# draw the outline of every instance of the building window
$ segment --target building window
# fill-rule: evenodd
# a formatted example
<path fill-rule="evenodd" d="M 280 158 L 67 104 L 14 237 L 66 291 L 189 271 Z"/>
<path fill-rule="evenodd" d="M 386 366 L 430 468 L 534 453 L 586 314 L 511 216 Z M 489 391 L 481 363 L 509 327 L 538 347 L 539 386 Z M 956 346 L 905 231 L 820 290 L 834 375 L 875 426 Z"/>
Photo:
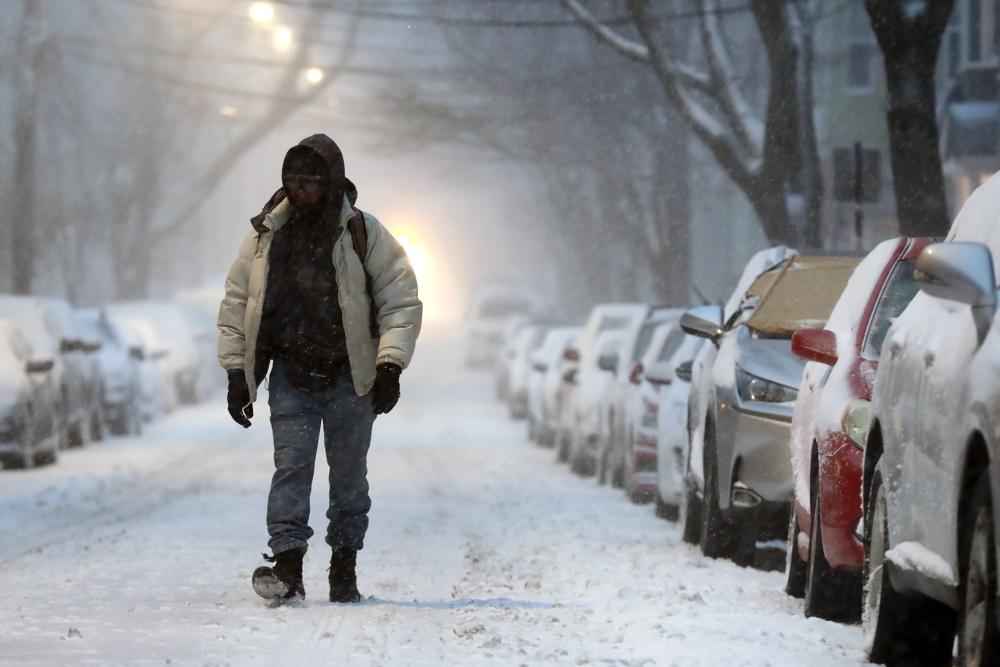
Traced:
<path fill-rule="evenodd" d="M 965 60 L 969 65 L 982 64 L 990 64 L 994 62 L 1000 37 L 1000 29 L 997 24 L 1000 20 L 1000 0 L 966 0 L 964 5 L 965 43 Z"/>
<path fill-rule="evenodd" d="M 861 0 L 857 0 L 850 5 L 848 24 L 848 34 L 846 48 L 846 66 L 845 79 L 848 92 L 857 93 L 866 93 L 871 91 L 873 84 L 872 64 L 875 53 L 876 41 L 870 25 L 870 19 Z"/>

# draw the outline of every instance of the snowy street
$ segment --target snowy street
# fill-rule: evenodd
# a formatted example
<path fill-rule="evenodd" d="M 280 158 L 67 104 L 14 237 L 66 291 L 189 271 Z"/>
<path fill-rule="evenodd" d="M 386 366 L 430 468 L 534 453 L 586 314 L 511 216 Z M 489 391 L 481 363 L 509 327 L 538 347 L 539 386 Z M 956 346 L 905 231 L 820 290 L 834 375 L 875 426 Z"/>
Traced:
<path fill-rule="evenodd" d="M 267 542 L 263 516 L 272 463 L 265 403 L 260 400 L 253 428 L 245 432 L 231 423 L 222 399 L 179 411 L 152 425 L 140 439 L 121 439 L 65 453 L 59 465 L 5 475 L 0 497 L 1 561 L 1 664 L 388 665 L 423 664 L 625 664 L 826 665 L 863 663 L 861 629 L 802 617 L 800 603 L 782 593 L 783 576 L 703 559 L 697 549 L 681 543 L 678 528 L 625 501 L 621 493 L 572 476 L 547 451 L 528 444 L 522 423 L 509 422 L 492 398 L 488 375 L 462 371 L 454 342 L 430 330 L 404 380 L 400 409 L 378 421 L 369 462 L 374 507 L 366 547 L 359 557 L 360 589 L 370 599 L 359 607 L 335 606 L 326 602 L 326 546 L 315 537 L 305 563 L 306 607 L 270 609 L 250 590 L 249 579 Z M 322 536 L 326 471 L 321 459 L 313 492 L 312 526 Z"/>

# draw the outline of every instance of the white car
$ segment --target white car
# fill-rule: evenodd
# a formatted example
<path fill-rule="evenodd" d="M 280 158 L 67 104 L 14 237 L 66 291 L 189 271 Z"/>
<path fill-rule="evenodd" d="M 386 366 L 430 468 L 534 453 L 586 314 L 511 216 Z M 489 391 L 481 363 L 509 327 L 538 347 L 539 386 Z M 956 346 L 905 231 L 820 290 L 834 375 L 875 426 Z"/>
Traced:
<path fill-rule="evenodd" d="M 599 396 L 581 394 L 580 388 L 594 378 L 608 373 L 598 369 L 597 337 L 604 331 L 624 329 L 632 321 L 645 315 L 649 307 L 642 304 L 616 303 L 594 306 L 573 346 L 565 351 L 563 381 L 559 391 L 559 425 L 556 438 L 557 454 L 560 460 L 566 461 L 579 456 L 581 460 L 575 462 L 575 467 L 585 472 L 590 467 L 590 475 L 595 472 L 597 440 L 600 426 Z M 586 439 L 590 439 L 589 445 L 584 447 Z M 599 377 L 602 384 L 607 377 Z"/>
<path fill-rule="evenodd" d="M 532 370 L 528 383 L 529 438 L 543 446 L 552 446 L 555 440 L 557 425 L 556 420 L 558 412 L 558 389 L 562 383 L 565 351 L 572 346 L 580 331 L 579 327 L 558 327 L 548 331 L 541 345 L 532 353 L 530 361 Z"/>
<path fill-rule="evenodd" d="M 165 384 L 172 396 L 171 405 L 179 403 L 194 403 L 200 400 L 201 374 L 215 369 L 202 368 L 203 357 L 199 349 L 198 331 L 190 325 L 182 307 L 171 302 L 149 301 L 132 302 L 111 304 L 104 309 L 111 321 L 119 326 L 130 328 L 141 336 L 144 346 L 162 374 Z"/>
<path fill-rule="evenodd" d="M 601 402 L 607 414 L 603 420 L 606 429 L 599 435 L 598 480 L 602 484 L 609 481 L 616 487 L 624 487 L 627 465 L 626 460 L 632 437 L 634 397 L 641 378 L 644 356 L 649 348 L 655 331 L 660 325 L 678 321 L 683 311 L 676 308 L 656 307 L 649 309 L 645 316 L 634 318 L 623 332 L 622 346 L 619 351 L 618 364 L 613 372 L 614 380 L 608 387 L 608 393 Z"/>
<path fill-rule="evenodd" d="M 528 418 L 528 385 L 532 370 L 530 356 L 541 343 L 546 331 L 546 327 L 542 325 L 528 324 L 520 330 L 515 338 L 513 348 L 513 355 L 509 362 L 510 375 L 507 396 L 507 404 L 509 412 L 511 418 L 517 420 Z"/>
<path fill-rule="evenodd" d="M 0 319 L 0 463 L 9 468 L 22 468 L 56 461 L 59 442 L 58 389 L 52 376 L 53 360 L 32 359 L 32 349 L 19 328 L 9 321 Z"/>
<path fill-rule="evenodd" d="M 655 500 L 658 516 L 676 519 L 680 498 L 687 440 L 686 421 L 686 408 L 689 385 L 686 379 L 677 377 L 676 366 L 692 360 L 702 341 L 684 334 L 676 320 L 658 327 L 642 361 L 642 370 L 631 401 L 630 417 L 633 421 L 626 451 L 624 488 L 629 499 L 637 503 Z"/>
<path fill-rule="evenodd" d="M 518 333 L 531 321 L 526 317 L 518 315 L 508 318 L 501 329 L 501 333 L 498 340 L 497 348 L 494 353 L 491 362 L 493 368 L 495 397 L 502 402 L 507 402 L 509 395 L 512 367 L 516 356 L 516 344 Z"/>
<path fill-rule="evenodd" d="M 82 342 L 71 318 L 65 315 L 69 306 L 56 300 L 26 296 L 0 295 L 0 316 L 9 319 L 21 329 L 32 349 L 32 361 L 53 361 L 52 377 L 57 386 L 60 447 L 83 446 L 90 431 L 93 415 L 88 404 L 87 387 L 88 377 Z"/>
<path fill-rule="evenodd" d="M 702 345 L 692 364 L 692 375 L 687 412 L 689 439 L 685 469 L 685 500 L 682 506 L 683 540 L 696 545 L 700 539 L 701 513 L 701 499 L 697 493 L 703 484 L 704 433 L 714 382 L 711 371 L 719 349 L 713 343 Z M 721 325 L 739 316 L 739 307 L 746 292 L 759 275 L 798 252 L 783 245 L 759 251 L 748 261 L 738 282 L 728 301 L 718 314 Z"/>
<path fill-rule="evenodd" d="M 469 324 L 466 357 L 466 365 L 473 368 L 490 367 L 495 362 L 498 349 L 503 345 L 504 329 L 509 319 L 517 317 L 530 318 L 543 314 L 543 308 L 536 291 L 523 287 L 512 285 L 494 285 L 480 289 L 473 299 L 467 318 Z"/>
<path fill-rule="evenodd" d="M 96 310 L 83 310 L 78 312 L 81 328 L 87 337 L 101 342 L 101 347 L 96 356 L 102 378 L 102 409 L 109 430 L 115 435 L 140 434 L 142 419 L 141 405 L 143 401 L 141 367 L 143 357 L 141 347 L 129 344 L 128 339 L 104 314 Z"/>
<path fill-rule="evenodd" d="M 1000 177 L 994 176 L 972 194 L 959 212 L 945 243 L 928 246 L 920 255 L 914 274 L 921 290 L 888 330 L 882 347 L 871 404 L 856 400 L 843 417 L 847 432 L 864 453 L 863 484 L 864 582 L 862 624 L 871 661 L 893 663 L 952 664 L 953 645 L 959 649 L 955 664 L 995 665 L 1000 657 L 1000 630 L 997 615 L 997 501 L 1000 496 L 1000 467 L 996 462 L 1000 435 L 1000 318 L 997 314 L 997 277 L 1000 273 Z"/>

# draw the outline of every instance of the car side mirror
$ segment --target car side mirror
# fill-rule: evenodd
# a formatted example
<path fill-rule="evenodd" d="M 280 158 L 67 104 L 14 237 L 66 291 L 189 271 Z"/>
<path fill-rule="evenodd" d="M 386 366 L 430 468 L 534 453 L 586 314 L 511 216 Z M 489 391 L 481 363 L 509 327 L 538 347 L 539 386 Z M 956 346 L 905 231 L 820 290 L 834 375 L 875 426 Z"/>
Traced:
<path fill-rule="evenodd" d="M 791 342 L 791 348 L 794 355 L 807 361 L 813 361 L 832 366 L 838 361 L 836 335 L 831 331 L 823 329 L 800 329 L 793 334 Z"/>
<path fill-rule="evenodd" d="M 615 373 L 618 365 L 618 354 L 614 353 L 605 353 L 600 356 L 598 360 L 598 366 L 601 370 Z"/>
<path fill-rule="evenodd" d="M 992 321 L 997 306 L 996 283 L 991 252 L 985 245 L 971 242 L 935 243 L 924 249 L 918 259 L 914 276 L 921 290 L 932 296 L 971 305 L 980 343 L 984 339 Z"/>
<path fill-rule="evenodd" d="M 54 367 L 54 360 L 40 360 L 38 361 L 29 361 L 26 365 L 26 373 L 31 374 L 40 374 L 50 372 Z"/>
<path fill-rule="evenodd" d="M 644 376 L 646 380 L 655 385 L 669 385 L 673 380 L 675 375 L 673 370 L 668 362 L 657 362 L 650 365 L 645 371 Z"/>
<path fill-rule="evenodd" d="M 575 385 L 577 376 L 577 369 L 568 369 L 563 373 L 562 378 L 563 382 L 568 384 Z"/>
<path fill-rule="evenodd" d="M 144 353 L 141 347 L 130 347 L 129 350 L 129 357 L 134 360 L 139 361 L 143 361 L 145 357 Z"/>
<path fill-rule="evenodd" d="M 724 331 L 722 327 L 722 313 L 719 306 L 701 306 L 690 309 L 683 314 L 680 320 L 680 326 L 684 332 L 697 337 L 709 339 L 715 342 L 723 335 Z"/>
<path fill-rule="evenodd" d="M 692 381 L 693 373 L 693 361 L 686 361 L 676 367 L 674 371 L 675 377 L 685 382 L 689 383 Z"/>
<path fill-rule="evenodd" d="M 580 357 L 580 354 L 578 349 L 574 347 L 571 347 L 566 349 L 563 355 L 563 358 L 568 361 L 575 362 L 579 361 Z"/>
<path fill-rule="evenodd" d="M 61 339 L 60 344 L 59 351 L 64 354 L 72 352 L 80 348 L 78 346 L 78 341 L 73 340 L 69 339 Z"/>
<path fill-rule="evenodd" d="M 85 353 L 92 354 L 100 351 L 103 347 L 103 343 L 99 342 L 91 342 L 89 343 L 83 343 L 82 348 Z"/>

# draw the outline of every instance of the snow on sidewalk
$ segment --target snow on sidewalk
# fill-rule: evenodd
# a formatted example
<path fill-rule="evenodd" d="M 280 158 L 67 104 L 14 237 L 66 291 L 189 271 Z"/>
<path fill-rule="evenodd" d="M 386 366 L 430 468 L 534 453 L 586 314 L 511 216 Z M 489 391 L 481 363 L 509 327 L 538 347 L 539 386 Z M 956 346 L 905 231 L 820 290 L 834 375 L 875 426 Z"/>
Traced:
<path fill-rule="evenodd" d="M 378 421 L 369 464 L 374 505 L 366 548 L 359 557 L 360 588 L 370 599 L 359 606 L 341 607 L 325 602 L 326 547 L 315 537 L 305 566 L 307 606 L 269 610 L 250 590 L 249 577 L 267 543 L 263 518 L 271 467 L 266 405 L 260 403 L 254 427 L 246 432 L 230 423 L 223 402 L 182 410 L 150 428 L 145 436 L 66 453 L 57 466 L 32 471 L 0 473 L 0 582 L 6 594 L 0 600 L 0 664 L 201 665 L 426 665 L 522 664 L 835 665 L 864 663 L 860 629 L 802 617 L 801 604 L 781 593 L 782 576 L 703 559 L 697 550 L 681 543 L 678 528 L 627 502 L 621 493 L 572 476 L 549 452 L 527 443 L 523 425 L 507 421 L 501 406 L 491 401 L 488 376 L 462 372 L 454 342 L 430 334 L 403 380 L 403 400 L 395 413 Z M 320 459 L 313 497 L 313 528 L 322 536 L 326 465 Z"/>

